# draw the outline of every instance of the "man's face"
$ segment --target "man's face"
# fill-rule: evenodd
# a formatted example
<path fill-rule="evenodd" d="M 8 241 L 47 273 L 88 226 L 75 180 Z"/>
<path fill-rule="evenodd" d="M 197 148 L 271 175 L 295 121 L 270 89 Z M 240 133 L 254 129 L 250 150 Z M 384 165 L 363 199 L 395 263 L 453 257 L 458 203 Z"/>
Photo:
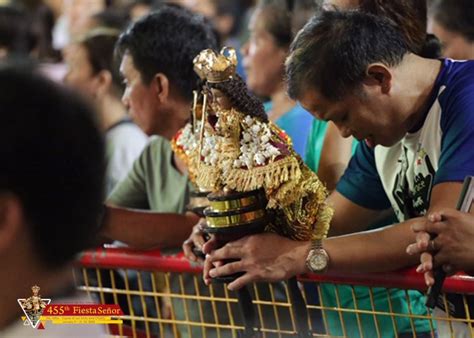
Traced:
<path fill-rule="evenodd" d="M 140 72 L 135 67 L 132 56 L 128 53 L 124 53 L 120 67 L 120 71 L 124 79 L 124 82 L 126 86 L 122 99 L 123 104 L 127 107 L 132 118 L 137 125 L 148 135 L 156 134 L 157 114 L 156 115 L 157 105 L 157 98 L 152 85 L 148 85 L 143 82 Z"/>
<path fill-rule="evenodd" d="M 352 136 L 361 141 L 365 141 L 368 146 L 373 147 L 377 145 L 391 146 L 400 140 L 406 133 L 401 116 L 396 110 L 395 105 L 391 102 L 389 97 L 384 97 L 380 94 L 375 94 L 362 89 L 355 94 L 346 95 L 342 100 L 336 101 L 332 101 L 327 99 L 316 90 L 309 89 L 301 95 L 300 104 L 314 116 L 319 119 L 333 122 L 338 128 L 342 136 L 346 138 Z"/>

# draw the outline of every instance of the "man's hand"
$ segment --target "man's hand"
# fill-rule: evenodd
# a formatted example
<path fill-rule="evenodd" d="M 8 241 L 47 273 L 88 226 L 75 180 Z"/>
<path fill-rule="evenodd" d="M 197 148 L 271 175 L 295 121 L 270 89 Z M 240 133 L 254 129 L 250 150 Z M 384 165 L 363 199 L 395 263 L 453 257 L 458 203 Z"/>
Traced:
<path fill-rule="evenodd" d="M 415 255 L 416 254 L 420 255 L 420 260 L 421 264 L 417 267 L 416 271 L 420 273 L 424 273 L 425 282 L 427 286 L 431 286 L 434 284 L 433 267 L 433 248 L 428 246 L 433 245 L 430 233 L 428 233 L 426 229 L 428 229 L 431 225 L 432 220 L 435 220 L 436 214 L 432 214 L 426 219 L 422 219 L 411 227 L 416 234 L 416 243 L 410 244 L 407 248 L 407 253 L 411 255 Z"/>
<path fill-rule="evenodd" d="M 184 241 L 182 245 L 182 248 L 186 257 L 190 260 L 194 262 L 203 262 L 203 259 L 195 254 L 194 249 L 202 251 L 203 246 L 205 242 L 204 233 L 202 230 L 202 226 L 205 225 L 206 220 L 202 217 L 197 224 L 193 228 L 189 238 Z"/>
<path fill-rule="evenodd" d="M 263 281 L 272 282 L 286 279 L 306 271 L 305 260 L 310 248 L 310 242 L 294 241 L 278 235 L 270 233 L 264 233 L 245 237 L 236 241 L 228 243 L 215 251 L 215 241 L 210 241 L 204 245 L 203 249 L 207 254 L 204 266 L 204 280 L 206 284 L 210 283 L 212 277 L 224 276 L 240 272 L 246 273 L 228 285 L 228 289 L 235 290 L 240 288 L 249 283 L 257 281 Z M 236 260 L 225 264 L 223 262 L 228 260 Z"/>
<path fill-rule="evenodd" d="M 426 285 L 430 286 L 434 283 L 433 272 L 434 267 L 441 266 L 448 275 L 460 270 L 469 271 L 474 270 L 474 247 L 472 243 L 474 240 L 474 216 L 470 214 L 461 212 L 454 209 L 443 209 L 443 210 L 429 214 L 427 221 L 417 223 L 412 226 L 412 230 L 416 233 L 416 243 L 412 244 L 407 247 L 408 254 L 420 254 L 420 264 L 417 269 L 418 272 L 424 273 Z M 431 239 L 432 234 L 435 238 Z"/>

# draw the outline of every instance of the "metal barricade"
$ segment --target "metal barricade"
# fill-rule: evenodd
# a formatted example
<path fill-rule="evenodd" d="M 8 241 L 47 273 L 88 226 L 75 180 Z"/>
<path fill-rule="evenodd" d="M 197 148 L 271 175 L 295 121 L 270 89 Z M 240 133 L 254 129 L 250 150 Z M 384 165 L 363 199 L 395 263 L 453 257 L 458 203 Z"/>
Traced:
<path fill-rule="evenodd" d="M 78 288 L 88 293 L 102 303 L 119 304 L 125 312 L 123 325 L 109 325 L 109 333 L 123 337 L 241 337 L 245 329 L 242 311 L 238 303 L 237 294 L 228 290 L 221 284 L 205 286 L 201 277 L 201 267 L 190 263 L 181 255 L 166 256 L 157 251 L 143 252 L 120 248 L 102 248 L 82 253 L 75 275 Z M 305 300 L 311 337 L 474 337 L 473 303 L 469 302 L 468 295 L 474 295 L 474 278 L 462 274 L 446 279 L 443 291 L 451 294 L 440 299 L 448 313 L 437 311 L 433 313 L 424 306 L 424 296 L 418 290 L 426 290 L 422 276 L 413 270 L 405 270 L 391 273 L 350 275 L 344 274 L 308 275 L 299 276 L 299 287 Z M 292 297 L 286 283 L 259 283 L 249 286 L 256 315 L 255 337 L 301 337 L 298 327 L 298 316 L 291 301 Z M 455 307 L 462 312 L 461 318 L 452 317 L 449 313 Z"/>

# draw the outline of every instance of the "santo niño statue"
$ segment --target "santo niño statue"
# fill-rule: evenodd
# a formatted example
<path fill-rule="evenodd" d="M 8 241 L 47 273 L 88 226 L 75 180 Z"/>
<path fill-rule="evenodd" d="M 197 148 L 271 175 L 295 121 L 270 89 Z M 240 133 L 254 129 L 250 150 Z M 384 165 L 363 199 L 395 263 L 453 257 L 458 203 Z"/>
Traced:
<path fill-rule="evenodd" d="M 268 120 L 261 102 L 248 91 L 244 82 L 235 72 L 237 63 L 235 51 L 230 48 L 224 48 L 219 54 L 209 49 L 201 52 L 194 60 L 194 68 L 202 81 L 201 91 L 196 93 L 190 121 L 175 137 L 172 142 L 174 150 L 188 166 L 190 178 L 199 191 L 213 192 L 208 198 L 211 202 L 211 208 L 207 215 L 208 227 L 222 229 L 236 226 L 240 229 L 259 220 L 265 219 L 264 231 L 272 231 L 296 240 L 322 239 L 326 236 L 333 211 L 324 203 L 328 193 L 321 181 L 303 162 L 297 153 L 293 150 L 290 139 L 285 132 Z"/>

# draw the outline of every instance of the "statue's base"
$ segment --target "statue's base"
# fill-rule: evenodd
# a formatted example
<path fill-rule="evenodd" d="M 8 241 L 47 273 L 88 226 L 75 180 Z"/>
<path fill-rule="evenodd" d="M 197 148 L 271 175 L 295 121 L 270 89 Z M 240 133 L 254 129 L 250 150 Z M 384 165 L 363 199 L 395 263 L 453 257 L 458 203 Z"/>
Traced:
<path fill-rule="evenodd" d="M 202 227 L 204 232 L 210 235 L 214 235 L 218 241 L 224 244 L 230 241 L 236 240 L 245 236 L 259 233 L 263 232 L 266 226 L 270 221 L 269 217 L 265 216 L 257 220 L 247 223 L 243 223 L 234 225 L 227 227 L 214 227 L 207 225 Z"/>
<path fill-rule="evenodd" d="M 263 189 L 246 192 L 224 191 L 215 192 L 207 195 L 210 206 L 203 210 L 207 223 L 203 228 L 203 232 L 214 238 L 216 242 L 216 248 L 220 248 L 229 242 L 235 241 L 246 236 L 263 232 L 265 228 L 270 221 L 270 217 L 266 210 L 267 201 Z M 235 280 L 244 274 L 244 271 L 230 275 L 211 279 L 213 283 L 229 283 Z M 234 260 L 230 260 L 225 263 L 231 263 Z"/>

